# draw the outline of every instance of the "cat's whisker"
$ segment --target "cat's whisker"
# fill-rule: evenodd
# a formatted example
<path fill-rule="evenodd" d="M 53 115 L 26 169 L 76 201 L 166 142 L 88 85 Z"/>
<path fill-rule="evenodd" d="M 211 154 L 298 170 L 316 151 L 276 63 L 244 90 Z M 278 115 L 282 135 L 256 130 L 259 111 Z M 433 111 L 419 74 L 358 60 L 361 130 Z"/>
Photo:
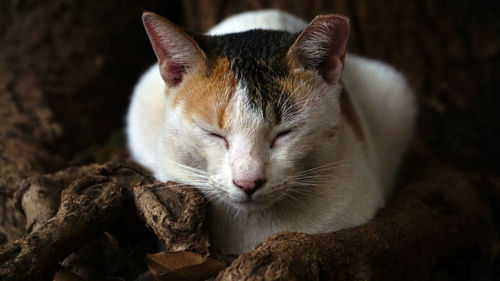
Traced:
<path fill-rule="evenodd" d="M 333 178 L 339 176 L 334 174 L 320 173 L 315 173 L 317 174 L 313 174 L 299 175 L 290 177 L 290 179 L 295 180 L 309 180 L 324 179 L 328 179 Z"/>
<path fill-rule="evenodd" d="M 280 192 L 281 200 L 285 201 L 285 203 L 288 203 L 292 201 L 297 201 L 297 198 L 290 193 L 283 191 Z"/>
<path fill-rule="evenodd" d="M 200 174 L 201 175 L 208 175 L 208 172 L 205 171 L 191 166 L 185 165 L 169 159 L 167 159 L 169 162 L 182 168 L 196 172 Z"/>
<path fill-rule="evenodd" d="M 310 184 L 325 185 L 336 182 L 335 179 L 306 179 L 304 180 L 296 180 L 294 183 L 294 185 L 301 184 Z"/>
<path fill-rule="evenodd" d="M 286 192 L 293 195 L 298 196 L 304 196 L 308 195 L 315 194 L 315 191 L 311 190 L 313 189 L 296 188 L 292 188 L 286 191 Z"/>
<path fill-rule="evenodd" d="M 322 174 L 318 173 L 314 175 L 311 174 L 291 176 L 287 179 L 291 181 L 290 185 L 293 187 L 289 189 L 292 192 L 298 192 L 295 190 L 303 190 L 305 189 L 297 189 L 297 187 L 305 187 L 310 188 L 306 190 L 313 192 L 319 188 L 330 188 L 332 184 L 334 184 L 341 181 L 341 180 L 345 182 L 345 179 L 340 179 L 337 175 L 333 174 Z"/>
<path fill-rule="evenodd" d="M 240 216 L 241 210 L 237 208 L 236 208 L 235 212 L 233 214 L 233 219 L 240 218 Z"/>
<path fill-rule="evenodd" d="M 302 171 L 296 174 L 295 175 L 295 176 L 299 176 L 306 175 L 312 173 L 317 173 L 326 171 L 330 171 L 331 169 L 339 167 L 343 167 L 340 165 L 344 165 L 346 162 L 345 160 L 341 160 L 336 162 L 328 163 L 323 165 L 308 169 Z"/>
<path fill-rule="evenodd" d="M 315 187 L 319 185 L 317 184 L 311 183 L 299 182 L 295 182 L 294 184 L 298 186 L 313 186 Z"/>
<path fill-rule="evenodd" d="M 339 163 L 337 162 L 331 162 L 323 165 L 317 166 L 312 168 L 306 169 L 296 174 L 301 174 L 306 172 L 315 171 L 319 169 L 329 168 L 337 165 Z"/>
<path fill-rule="evenodd" d="M 290 206 L 290 203 L 294 205 L 297 204 L 301 204 L 304 196 L 313 195 L 313 193 L 307 192 L 299 192 L 299 190 L 294 189 L 290 189 L 288 190 L 283 190 L 282 189 L 281 194 L 283 200 L 284 198 L 285 204 Z"/>
<path fill-rule="evenodd" d="M 200 189 L 208 189 L 212 188 L 213 181 L 207 172 L 197 168 L 189 166 L 176 162 L 172 160 L 168 160 L 168 162 L 174 165 L 178 169 L 180 173 L 184 174 L 183 178 L 184 178 L 182 184 L 189 185 L 196 187 Z"/>

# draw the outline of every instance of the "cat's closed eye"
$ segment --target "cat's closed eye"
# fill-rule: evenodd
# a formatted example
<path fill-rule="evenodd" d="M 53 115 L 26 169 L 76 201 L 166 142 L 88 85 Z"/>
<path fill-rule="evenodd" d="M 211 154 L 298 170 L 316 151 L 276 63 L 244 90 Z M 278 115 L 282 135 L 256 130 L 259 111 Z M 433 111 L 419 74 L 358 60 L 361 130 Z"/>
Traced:
<path fill-rule="evenodd" d="M 216 140 L 216 141 L 223 142 L 225 146 L 226 149 L 229 149 L 229 143 L 225 137 L 219 134 L 203 129 L 207 134 L 210 137 Z"/>
<path fill-rule="evenodd" d="M 273 148 L 276 144 L 276 142 L 278 142 L 282 139 L 283 139 L 287 136 L 292 132 L 292 129 L 287 129 L 278 133 L 271 142 L 270 147 Z"/>

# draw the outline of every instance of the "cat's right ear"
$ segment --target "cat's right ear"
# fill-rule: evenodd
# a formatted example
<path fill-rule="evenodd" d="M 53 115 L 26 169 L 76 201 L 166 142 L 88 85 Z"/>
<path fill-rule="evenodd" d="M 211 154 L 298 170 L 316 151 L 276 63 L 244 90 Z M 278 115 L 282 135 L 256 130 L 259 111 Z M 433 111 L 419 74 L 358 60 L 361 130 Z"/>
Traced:
<path fill-rule="evenodd" d="M 337 83 L 341 75 L 343 67 L 349 33 L 349 22 L 348 18 L 334 14 L 317 16 L 300 34 L 289 50 L 288 55 L 291 61 L 296 61 L 301 65 L 307 68 L 316 70 L 322 75 L 326 82 L 331 83 Z"/>
<path fill-rule="evenodd" d="M 159 62 L 161 76 L 166 83 L 170 86 L 176 86 L 182 81 L 183 77 L 189 70 L 202 61 L 205 56 L 203 52 L 195 41 L 185 32 L 181 28 L 164 18 L 152 12 L 144 12 L 142 16 L 142 20 L 155 53 Z"/>

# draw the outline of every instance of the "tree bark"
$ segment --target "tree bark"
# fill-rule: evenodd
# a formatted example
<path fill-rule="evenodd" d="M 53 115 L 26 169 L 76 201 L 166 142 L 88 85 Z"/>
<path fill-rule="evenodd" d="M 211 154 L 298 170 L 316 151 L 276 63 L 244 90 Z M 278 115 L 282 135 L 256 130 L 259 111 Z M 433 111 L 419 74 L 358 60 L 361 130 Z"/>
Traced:
<path fill-rule="evenodd" d="M 205 221 L 206 211 L 203 207 L 205 203 L 204 199 L 199 192 L 190 187 L 169 182 L 166 184 L 160 183 L 144 186 L 138 186 L 134 188 L 134 195 L 136 206 L 146 223 L 163 242 L 167 250 L 175 252 L 182 251 L 193 252 L 208 256 L 210 243 Z"/>
<path fill-rule="evenodd" d="M 109 174 L 122 167 L 110 167 L 98 169 L 94 167 L 88 167 L 84 177 L 75 180 L 62 192 L 60 208 L 55 215 L 44 222 L 35 220 L 37 226 L 31 228 L 32 232 L 23 238 L 8 245 L 0 250 L 0 276 L 2 280 L 50 280 L 61 261 L 67 256 L 78 249 L 87 241 L 98 234 L 115 220 L 116 220 L 123 204 L 124 190 L 127 184 L 139 183 L 143 180 L 140 174 L 138 180 L 131 179 L 130 175 L 125 172 L 126 176 L 122 179 L 110 178 Z M 34 210 L 25 202 L 28 207 L 23 210 L 28 213 Z M 63 177 L 71 177 L 74 170 L 68 170 L 69 175 Z M 53 202 L 47 203 L 44 207 L 53 206 Z M 45 212 L 38 219 L 46 219 Z M 42 203 L 34 197 L 36 204 Z M 31 197 L 25 197 L 25 201 L 29 201 Z M 57 188 L 52 185 L 48 188 Z M 30 213 L 29 218 L 33 217 Z"/>

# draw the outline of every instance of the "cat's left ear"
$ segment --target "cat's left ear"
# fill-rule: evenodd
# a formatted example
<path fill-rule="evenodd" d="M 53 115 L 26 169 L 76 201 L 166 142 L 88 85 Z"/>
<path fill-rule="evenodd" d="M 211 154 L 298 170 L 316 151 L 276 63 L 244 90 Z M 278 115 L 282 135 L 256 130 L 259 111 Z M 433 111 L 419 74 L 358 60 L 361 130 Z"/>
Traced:
<path fill-rule="evenodd" d="M 158 59 L 160 68 L 160 72 L 163 79 L 169 86 L 177 86 L 182 80 L 184 75 L 191 69 L 203 60 L 205 55 L 193 38 L 187 34 L 184 30 L 166 19 L 158 15 L 151 12 L 144 12 L 142 16 L 142 20 L 155 53 Z"/>
<path fill-rule="evenodd" d="M 309 69 L 316 69 L 328 83 L 336 83 L 340 77 L 343 67 L 349 33 L 349 19 L 339 15 L 331 14 L 327 15 L 317 16 L 300 34 L 289 50 L 287 55 L 292 63 L 299 63 L 300 65 Z"/>

